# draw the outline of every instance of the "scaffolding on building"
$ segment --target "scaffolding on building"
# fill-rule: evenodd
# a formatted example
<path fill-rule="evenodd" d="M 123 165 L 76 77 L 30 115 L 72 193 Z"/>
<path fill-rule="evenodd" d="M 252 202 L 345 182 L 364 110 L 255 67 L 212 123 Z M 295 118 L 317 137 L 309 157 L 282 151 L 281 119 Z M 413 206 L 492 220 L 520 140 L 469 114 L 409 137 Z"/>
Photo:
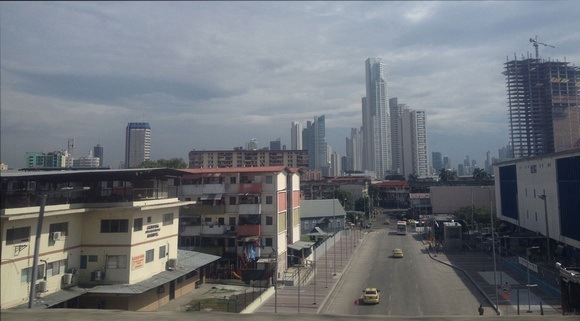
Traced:
<path fill-rule="evenodd" d="M 580 68 L 565 62 L 529 58 L 518 60 L 516 56 L 513 61 L 506 61 L 503 73 L 506 77 L 507 96 L 509 112 L 509 118 L 510 136 L 513 147 L 514 157 L 519 158 L 549 154 L 560 150 L 573 148 L 580 142 L 578 110 L 580 106 Z M 566 142 L 558 142 L 557 138 L 566 138 Z"/>

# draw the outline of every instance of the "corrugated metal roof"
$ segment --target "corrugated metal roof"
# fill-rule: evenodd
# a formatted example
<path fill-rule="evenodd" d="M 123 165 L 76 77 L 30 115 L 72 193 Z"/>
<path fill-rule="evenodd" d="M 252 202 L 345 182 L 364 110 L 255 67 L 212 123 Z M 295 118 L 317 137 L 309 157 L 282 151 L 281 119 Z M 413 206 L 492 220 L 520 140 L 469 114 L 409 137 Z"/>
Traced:
<path fill-rule="evenodd" d="M 104 285 L 96 286 L 86 291 L 90 293 L 127 294 L 139 294 L 155 288 L 178 278 L 198 268 L 220 259 L 220 257 L 218 256 L 192 251 L 178 250 L 177 268 L 174 270 L 170 270 L 159 273 L 143 281 L 133 284 L 126 284 Z"/>
<path fill-rule="evenodd" d="M 327 199 L 323 200 L 302 200 L 300 204 L 300 213 L 301 219 L 308 218 L 330 217 L 337 216 L 346 216 L 346 212 L 340 203 L 338 199 Z"/>

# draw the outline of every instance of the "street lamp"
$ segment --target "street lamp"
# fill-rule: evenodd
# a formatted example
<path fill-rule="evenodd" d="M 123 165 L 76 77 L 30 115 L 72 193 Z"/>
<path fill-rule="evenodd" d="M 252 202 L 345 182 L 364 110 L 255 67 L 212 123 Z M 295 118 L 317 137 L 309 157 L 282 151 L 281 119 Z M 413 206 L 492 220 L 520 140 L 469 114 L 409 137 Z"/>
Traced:
<path fill-rule="evenodd" d="M 527 260 L 526 264 L 527 268 L 527 278 L 528 298 L 528 308 L 527 313 L 532 313 L 531 306 L 531 302 L 530 298 L 531 294 L 530 289 L 531 287 L 536 286 L 536 284 L 532 285 L 531 283 L 530 285 L 530 272 L 529 274 L 530 266 L 531 262 L 530 261 L 531 252 L 529 251 L 532 250 L 539 249 L 538 245 L 533 247 L 531 247 L 527 248 Z"/>
<path fill-rule="evenodd" d="M 547 260 L 549 265 L 550 263 L 550 246 L 549 227 L 548 223 L 547 206 L 547 197 L 544 191 L 544 194 L 538 197 L 544 201 L 545 218 L 546 228 L 547 251 Z"/>
<path fill-rule="evenodd" d="M 490 203 L 491 230 L 492 242 L 492 249 L 493 253 L 492 255 L 494 271 L 494 278 L 495 300 L 496 298 L 495 307 L 496 312 L 498 315 L 500 314 L 499 309 L 499 304 L 497 284 L 497 275 L 496 277 L 497 271 L 496 263 L 495 242 L 495 234 L 494 223 L 493 204 L 491 194 L 491 186 L 483 186 L 480 188 L 483 188 L 487 187 L 489 195 Z"/>

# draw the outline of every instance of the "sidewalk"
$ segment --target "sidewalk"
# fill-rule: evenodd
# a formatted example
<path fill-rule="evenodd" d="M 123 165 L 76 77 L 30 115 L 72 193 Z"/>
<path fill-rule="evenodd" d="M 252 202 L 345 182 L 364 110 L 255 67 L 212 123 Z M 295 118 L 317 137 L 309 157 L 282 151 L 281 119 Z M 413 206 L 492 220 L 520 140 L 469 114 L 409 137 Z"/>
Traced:
<path fill-rule="evenodd" d="M 492 256 L 485 252 L 464 252 L 444 254 L 445 253 L 428 253 L 433 259 L 452 266 L 464 272 L 479 289 L 486 298 L 491 306 L 498 304 L 500 315 L 542 315 L 562 315 L 561 304 L 561 297 L 554 297 L 553 290 L 538 286 L 528 287 L 527 276 L 516 270 L 496 254 L 496 272 L 494 281 L 494 268 Z M 497 291 L 493 284 L 497 282 Z"/>
<path fill-rule="evenodd" d="M 276 292 L 266 300 L 263 304 L 253 311 L 257 313 L 269 313 L 292 314 L 300 313 L 317 314 L 329 295 L 333 290 L 343 274 L 352 258 L 354 257 L 359 246 L 364 240 L 368 232 L 364 231 L 358 231 L 349 235 L 345 235 L 333 245 L 331 239 L 326 247 L 326 253 L 324 245 L 317 248 L 319 258 L 316 260 L 315 265 L 316 272 L 311 275 L 309 280 L 302 281 L 300 287 L 296 286 L 279 286 Z"/>

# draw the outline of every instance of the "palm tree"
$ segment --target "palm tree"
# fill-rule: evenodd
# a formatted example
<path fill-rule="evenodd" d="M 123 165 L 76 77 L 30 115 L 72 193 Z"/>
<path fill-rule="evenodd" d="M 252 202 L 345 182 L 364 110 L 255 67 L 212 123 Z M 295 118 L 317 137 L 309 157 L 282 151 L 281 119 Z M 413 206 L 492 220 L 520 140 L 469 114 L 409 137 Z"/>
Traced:
<path fill-rule="evenodd" d="M 448 170 L 444 168 L 442 168 L 439 175 L 441 181 L 443 182 L 447 182 L 455 180 L 457 176 L 455 171 Z"/>
<path fill-rule="evenodd" d="M 480 168 L 476 168 L 473 172 L 473 179 L 478 182 L 485 181 L 489 180 L 490 176 L 484 169 Z"/>

